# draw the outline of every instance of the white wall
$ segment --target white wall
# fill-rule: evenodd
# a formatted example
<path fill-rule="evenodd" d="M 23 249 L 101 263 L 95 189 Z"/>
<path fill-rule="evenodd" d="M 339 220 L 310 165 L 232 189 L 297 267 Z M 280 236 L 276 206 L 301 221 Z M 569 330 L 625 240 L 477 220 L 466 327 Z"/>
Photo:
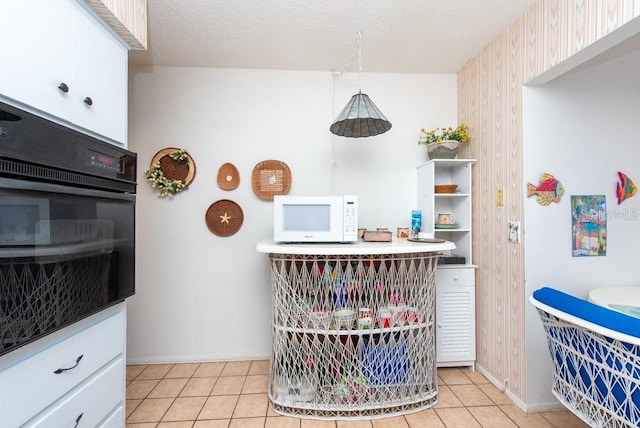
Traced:
<path fill-rule="evenodd" d="M 431 128 L 456 125 L 457 109 L 457 79 L 455 75 L 411 75 L 367 74 L 362 77 L 362 92 L 366 93 L 392 124 L 391 130 L 384 134 L 371 138 L 350 139 L 333 136 L 334 166 L 333 170 L 334 190 L 336 194 L 358 194 L 360 213 L 359 226 L 374 230 L 378 227 L 387 227 L 395 233 L 397 227 L 410 227 L 411 210 L 416 208 L 416 175 L 415 166 L 427 160 L 426 146 L 417 144 L 420 127 Z M 333 105 L 336 116 L 358 90 L 357 75 L 344 75 L 335 79 L 335 94 Z"/>
<path fill-rule="evenodd" d="M 525 87 L 523 96 L 524 162 L 523 175 L 526 181 L 537 184 L 542 173 L 549 172 L 562 182 L 566 192 L 560 203 L 542 207 L 533 197 L 526 199 L 524 212 L 526 297 L 541 286 L 550 286 L 583 298 L 587 297 L 589 290 L 597 287 L 636 284 L 640 284 L 640 273 L 632 267 L 637 265 L 637 244 L 640 240 L 640 194 L 618 205 L 615 190 L 619 171 L 626 173 L 636 184 L 640 184 L 640 170 L 637 127 L 640 114 L 640 82 L 637 78 L 640 68 L 640 55 L 635 53 L 583 68 L 553 81 L 542 87 Z M 570 195 L 606 195 L 608 216 L 607 231 L 607 255 L 598 257 L 572 257 Z M 551 363 L 541 323 L 533 307 L 527 303 L 526 316 L 527 402 L 532 411 L 557 404 L 551 393 Z"/>
<path fill-rule="evenodd" d="M 137 246 L 136 295 L 128 300 L 128 362 L 155 362 L 266 358 L 270 352 L 271 299 L 267 256 L 255 252 L 255 243 L 272 235 L 272 203 L 258 198 L 251 188 L 251 172 L 257 163 L 268 158 L 285 161 L 292 171 L 291 194 L 357 194 L 360 199 L 360 224 L 370 228 L 407 226 L 416 197 L 415 166 L 426 160 L 425 147 L 416 145 L 419 129 L 456 124 L 456 75 L 426 75 L 362 74 L 362 88 L 393 124 L 392 130 L 380 136 L 362 139 L 337 138 L 328 131 L 329 125 L 358 89 L 358 78 L 349 73 L 334 77 L 331 73 L 162 67 L 130 67 L 129 148 L 138 153 Z M 160 199 L 145 180 L 143 172 L 156 152 L 166 146 L 184 148 L 195 158 L 197 173 L 190 189 L 172 199 Z M 205 210 L 218 199 L 231 199 L 243 207 L 244 225 L 234 236 L 223 238 L 211 234 L 204 223 Z M 240 186 L 232 191 L 221 190 L 216 183 L 217 168 L 227 161 L 233 163 L 240 171 Z"/>

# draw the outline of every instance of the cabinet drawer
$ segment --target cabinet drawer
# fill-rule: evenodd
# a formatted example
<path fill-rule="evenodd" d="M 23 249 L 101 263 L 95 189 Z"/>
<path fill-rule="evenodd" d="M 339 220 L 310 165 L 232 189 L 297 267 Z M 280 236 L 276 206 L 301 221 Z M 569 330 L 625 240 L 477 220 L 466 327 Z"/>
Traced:
<path fill-rule="evenodd" d="M 118 407 L 98 428 L 122 428 L 125 424 L 125 409 L 123 404 Z"/>
<path fill-rule="evenodd" d="M 67 397 L 56 403 L 52 407 L 36 417 L 25 426 L 29 427 L 73 427 L 77 420 L 77 426 L 96 427 L 114 409 L 124 401 L 124 360 L 119 358 L 82 384 Z"/>
<path fill-rule="evenodd" d="M 475 286 L 475 268 L 438 268 L 436 271 L 436 286 Z"/>
<path fill-rule="evenodd" d="M 5 426 L 19 426 L 80 383 L 116 357 L 124 352 L 124 339 L 125 319 L 123 311 L 83 330 L 72 336 L 47 348 L 27 359 L 5 370 L 0 372 L 0 410 Z M 58 374 L 54 373 L 57 369 L 67 369 Z M 76 360 L 82 356 L 76 366 Z M 12 402 L 20 405 L 11 406 Z M 10 405 L 11 409 L 5 408 Z"/>

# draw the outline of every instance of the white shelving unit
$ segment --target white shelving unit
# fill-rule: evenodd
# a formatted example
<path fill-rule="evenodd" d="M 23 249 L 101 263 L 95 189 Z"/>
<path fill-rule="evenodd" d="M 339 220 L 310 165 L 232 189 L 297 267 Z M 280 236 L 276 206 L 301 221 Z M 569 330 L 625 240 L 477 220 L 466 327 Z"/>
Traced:
<path fill-rule="evenodd" d="M 464 258 L 464 263 L 456 264 L 439 264 L 436 274 L 436 358 L 438 367 L 455 366 L 475 366 L 475 266 L 472 261 L 472 166 L 475 160 L 469 159 L 451 159 L 449 160 L 433 160 L 417 166 L 418 191 L 417 208 L 421 210 L 423 218 L 422 232 L 453 242 L 457 248 L 450 253 Z M 439 214 L 451 214 L 458 228 L 439 229 L 436 223 Z M 435 185 L 454 184 L 458 186 L 454 193 L 435 193 Z"/>

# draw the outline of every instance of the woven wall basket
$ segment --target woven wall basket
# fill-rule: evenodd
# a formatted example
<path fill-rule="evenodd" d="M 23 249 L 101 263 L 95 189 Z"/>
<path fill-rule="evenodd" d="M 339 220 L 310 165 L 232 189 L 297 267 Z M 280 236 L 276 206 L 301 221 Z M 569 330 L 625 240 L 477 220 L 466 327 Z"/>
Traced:
<path fill-rule="evenodd" d="M 233 235 L 239 230 L 243 222 L 243 212 L 240 206 L 236 203 L 230 200 L 223 199 L 215 202 L 207 209 L 205 216 L 205 223 L 210 231 L 217 236 L 226 237 Z"/>
<path fill-rule="evenodd" d="M 254 168 L 252 175 L 252 186 L 255 194 L 262 199 L 267 200 L 273 200 L 274 195 L 281 195 L 288 194 L 291 184 L 291 173 L 289 167 L 283 162 L 276 160 L 266 160 L 257 164 Z"/>
<path fill-rule="evenodd" d="M 189 161 L 188 163 L 179 162 L 171 158 L 169 154 L 182 150 L 178 148 L 166 148 L 157 152 L 154 156 L 151 162 L 151 168 L 159 162 L 160 164 L 160 169 L 165 177 L 171 180 L 185 180 L 186 184 L 188 185 L 194 180 L 196 172 L 196 166 L 192 157 L 187 153 Z"/>
<path fill-rule="evenodd" d="M 238 187 L 240 180 L 239 172 L 235 166 L 231 163 L 224 163 L 218 170 L 217 178 L 217 182 L 220 188 L 224 190 L 232 190 Z"/>

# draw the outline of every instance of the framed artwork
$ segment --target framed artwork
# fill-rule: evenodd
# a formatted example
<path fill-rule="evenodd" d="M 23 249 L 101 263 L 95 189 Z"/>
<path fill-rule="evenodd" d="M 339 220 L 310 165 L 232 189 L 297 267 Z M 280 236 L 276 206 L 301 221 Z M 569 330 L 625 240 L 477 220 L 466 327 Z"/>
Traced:
<path fill-rule="evenodd" d="M 606 228 L 607 224 L 606 197 L 603 195 L 571 195 L 571 202 L 572 232 L 572 254 L 574 257 L 589 256 L 606 256 Z"/>

